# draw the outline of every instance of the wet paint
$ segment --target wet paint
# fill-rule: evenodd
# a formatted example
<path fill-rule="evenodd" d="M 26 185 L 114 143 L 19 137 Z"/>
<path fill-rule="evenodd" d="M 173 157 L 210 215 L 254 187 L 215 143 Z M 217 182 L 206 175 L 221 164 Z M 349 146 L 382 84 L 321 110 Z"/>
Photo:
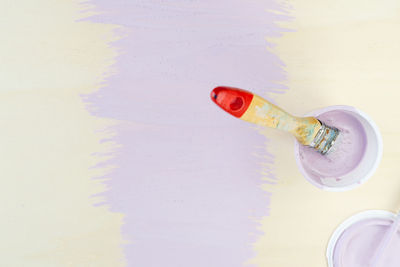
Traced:
<path fill-rule="evenodd" d="M 370 210 L 355 215 L 340 225 L 333 235 L 328 246 L 327 255 L 329 267 L 366 267 L 364 266 L 378 267 L 382 266 L 389 267 L 394 267 L 399 265 L 400 259 L 400 255 L 398 252 L 400 249 L 400 231 L 396 217 L 393 213 L 381 210 Z M 389 233 L 390 239 L 387 238 Z M 377 255 L 378 251 L 381 254 Z"/>
<path fill-rule="evenodd" d="M 382 157 L 383 146 L 381 134 L 377 126 L 371 118 L 363 112 L 351 106 L 329 106 L 312 112 L 308 115 L 318 117 L 321 121 L 325 121 L 340 130 L 340 134 L 330 152 L 323 157 L 311 149 L 304 147 L 297 142 L 295 144 L 295 155 L 297 164 L 301 172 L 306 179 L 314 185 L 322 189 L 330 191 L 343 191 L 350 190 L 359 186 L 370 178 L 376 170 Z"/>
<path fill-rule="evenodd" d="M 365 153 L 367 142 L 365 130 L 360 121 L 350 113 L 337 110 L 335 111 L 330 111 L 317 116 L 321 120 L 340 129 L 340 134 L 334 147 L 328 154 L 324 156 L 309 147 L 301 146 L 300 149 L 300 157 L 303 164 L 308 170 L 314 174 L 319 181 L 323 184 L 325 179 L 337 178 L 339 182 L 342 178 L 341 177 L 347 174 L 356 168 L 361 161 Z"/>
<path fill-rule="evenodd" d="M 281 6 L 273 1 L 154 1 L 93 0 L 96 12 L 101 13 L 89 19 L 94 22 L 120 25 L 121 39 L 111 44 L 120 54 L 99 91 L 84 98 L 89 110 L 97 116 L 116 119 L 120 124 L 108 130 L 114 134 L 112 139 L 119 147 L 104 164 L 114 168 L 105 178 L 108 189 L 102 195 L 112 211 L 125 214 L 122 233 L 126 241 L 124 248 L 128 266 L 205 266 L 228 267 L 241 266 L 254 255 L 252 245 L 262 233 L 258 229 L 260 219 L 268 214 L 269 194 L 261 189 L 262 183 L 274 180 L 273 176 L 265 177 L 260 172 L 271 173 L 267 166 L 274 158 L 264 149 L 265 138 L 250 127 L 237 127 L 236 123 L 228 121 L 209 101 L 209 89 L 219 84 L 234 83 L 244 87 L 257 88 L 259 94 L 284 92 L 285 88 L 281 83 L 285 78 L 282 61 L 268 50 L 267 37 L 279 37 L 284 30 L 276 25 L 276 21 L 287 19 Z"/>

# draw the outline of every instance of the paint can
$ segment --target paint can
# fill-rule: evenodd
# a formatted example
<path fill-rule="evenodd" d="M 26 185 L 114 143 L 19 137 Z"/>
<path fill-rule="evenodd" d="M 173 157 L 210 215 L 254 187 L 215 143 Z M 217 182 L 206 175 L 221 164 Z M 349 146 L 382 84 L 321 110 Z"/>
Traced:
<path fill-rule="evenodd" d="M 303 176 L 312 184 L 321 189 L 328 191 L 347 191 L 359 186 L 370 178 L 376 170 L 378 166 L 382 156 L 383 145 L 381 135 L 377 126 L 369 116 L 363 112 L 351 106 L 331 106 L 316 110 L 305 115 L 320 118 L 323 122 L 323 117 L 329 117 L 330 114 L 337 114 L 344 117 L 351 129 L 352 124 L 357 124 L 362 131 L 362 136 L 364 145 L 360 154 L 358 163 L 346 171 L 346 165 L 349 161 L 343 161 L 345 155 L 337 156 L 339 165 L 333 167 L 322 172 L 315 167 L 317 164 L 315 159 L 307 160 L 308 155 L 306 149 L 310 149 L 303 146 L 295 140 L 295 156 L 297 164 Z M 342 145 L 339 139 L 337 144 L 335 144 L 335 149 L 339 149 L 349 146 L 347 153 L 354 153 L 355 150 L 361 150 L 361 145 L 352 147 L 351 141 L 345 140 Z M 354 136 L 354 143 L 361 142 L 361 137 Z M 332 120 L 333 126 L 340 128 L 341 126 L 339 122 L 335 126 L 335 120 Z M 348 131 L 344 130 L 341 134 L 345 135 L 351 133 L 352 129 Z M 324 160 L 326 159 L 321 157 L 330 157 L 328 156 L 316 155 Z M 339 164 L 342 159 L 343 165 Z M 318 153 L 313 151 L 309 153 Z M 334 152 L 328 152 L 333 154 Z"/>
<path fill-rule="evenodd" d="M 363 267 L 370 266 L 372 260 L 386 233 L 390 228 L 396 217 L 394 213 L 382 210 L 369 210 L 357 214 L 344 221 L 335 231 L 332 235 L 327 247 L 326 255 L 329 267 Z M 398 267 L 400 260 L 400 229 L 397 229 L 395 234 L 379 260 L 379 266 L 392 267 Z"/>

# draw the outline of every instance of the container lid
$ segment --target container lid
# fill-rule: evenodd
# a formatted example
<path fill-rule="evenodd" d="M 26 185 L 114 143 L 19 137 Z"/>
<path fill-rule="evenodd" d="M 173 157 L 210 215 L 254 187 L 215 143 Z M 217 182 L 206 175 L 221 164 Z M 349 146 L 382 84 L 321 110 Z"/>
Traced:
<path fill-rule="evenodd" d="M 371 263 L 375 261 L 375 267 L 400 267 L 400 230 L 398 226 L 390 239 L 387 239 L 387 232 L 393 230 L 391 227 L 395 220 L 396 215 L 390 212 L 382 210 L 371 210 L 356 214 L 348 219 L 339 226 L 333 234 L 328 244 L 327 253 L 327 258 L 329 267 L 372 267 Z M 383 250 L 381 244 L 388 241 Z M 381 250 L 378 255 L 377 250 Z"/>

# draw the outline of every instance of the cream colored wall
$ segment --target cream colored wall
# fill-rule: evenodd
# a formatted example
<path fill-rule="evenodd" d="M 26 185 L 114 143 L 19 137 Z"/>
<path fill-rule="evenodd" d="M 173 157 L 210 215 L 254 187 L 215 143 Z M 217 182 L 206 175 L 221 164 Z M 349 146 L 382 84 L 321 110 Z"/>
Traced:
<path fill-rule="evenodd" d="M 271 141 L 268 145 L 272 145 L 275 156 L 274 172 L 278 180 L 276 185 L 266 186 L 266 190 L 273 192 L 270 215 L 262 220 L 262 228 L 265 234 L 255 245 L 257 256 L 251 261 L 261 267 L 317 267 L 326 266 L 325 253 L 326 246 L 331 234 L 343 220 L 360 211 L 368 209 L 383 209 L 395 211 L 400 209 L 400 111 L 399 107 L 400 87 L 400 1 L 373 0 L 331 1 L 290 0 L 291 12 L 294 19 L 288 26 L 296 30 L 274 41 L 277 45 L 274 49 L 286 65 L 290 90 L 285 94 L 277 96 L 275 100 L 279 105 L 295 114 L 300 115 L 313 109 L 331 105 L 342 104 L 354 106 L 369 114 L 380 127 L 384 143 L 384 152 L 381 164 L 374 176 L 365 184 L 353 191 L 342 193 L 325 192 L 315 188 L 303 178 L 297 169 L 293 153 L 293 139 L 288 135 L 283 136 L 272 130 L 266 130 L 265 134 Z"/>
<path fill-rule="evenodd" d="M 91 178 L 105 173 L 106 169 L 100 170 L 90 169 L 102 159 L 93 152 L 108 152 L 113 144 L 100 144 L 100 139 L 108 136 L 97 131 L 114 122 L 98 119 L 88 114 L 79 94 L 88 93 L 98 88 L 101 78 L 115 55 L 106 43 L 114 38 L 111 33 L 113 26 L 78 22 L 82 6 L 77 2 L 66 0 L 22 0 L 6 1 L 2 0 L 0 11 L 0 116 L 1 128 L 0 151 L 1 178 L 0 197 L 0 244 L 1 266 L 14 267 L 43 267 L 66 266 L 79 267 L 124 266 L 124 259 L 121 248 L 122 240 L 120 230 L 123 215 L 112 213 L 105 207 L 93 207 L 94 203 L 102 200 L 91 196 L 106 189 L 100 182 Z"/>

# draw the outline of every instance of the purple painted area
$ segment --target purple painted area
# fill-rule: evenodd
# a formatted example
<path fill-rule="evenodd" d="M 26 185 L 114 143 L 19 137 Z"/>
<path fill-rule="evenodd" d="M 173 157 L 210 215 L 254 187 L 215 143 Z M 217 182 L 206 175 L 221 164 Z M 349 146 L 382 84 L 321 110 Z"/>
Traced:
<path fill-rule="evenodd" d="M 230 267 L 241 266 L 253 255 L 251 246 L 260 234 L 257 230 L 259 220 L 268 213 L 269 194 L 260 189 L 260 185 L 274 177 L 262 177 L 261 172 L 272 160 L 272 156 L 265 152 L 265 139 L 246 123 L 232 118 L 215 106 L 209 98 L 210 91 L 217 85 L 232 85 L 250 90 L 262 95 L 267 92 L 283 92 L 286 88 L 280 84 L 285 77 L 280 60 L 268 51 L 266 37 L 279 36 L 282 31 L 274 22 L 288 18 L 268 10 L 284 12 L 274 1 L 224 0 L 218 1 L 204 0 L 146 1 L 98 0 L 92 2 L 101 14 L 90 18 L 91 21 L 122 25 L 125 37 L 111 45 L 121 52 L 114 67 L 116 72 L 97 93 L 84 97 L 90 110 L 97 116 L 117 119 L 122 122 L 112 130 L 116 133 L 112 140 L 120 145 L 113 158 L 106 163 L 116 167 L 107 177 L 108 190 L 103 194 L 112 211 L 125 213 L 125 223 L 122 230 L 128 244 L 124 245 L 128 266 L 149 267 L 207 266 Z"/>

